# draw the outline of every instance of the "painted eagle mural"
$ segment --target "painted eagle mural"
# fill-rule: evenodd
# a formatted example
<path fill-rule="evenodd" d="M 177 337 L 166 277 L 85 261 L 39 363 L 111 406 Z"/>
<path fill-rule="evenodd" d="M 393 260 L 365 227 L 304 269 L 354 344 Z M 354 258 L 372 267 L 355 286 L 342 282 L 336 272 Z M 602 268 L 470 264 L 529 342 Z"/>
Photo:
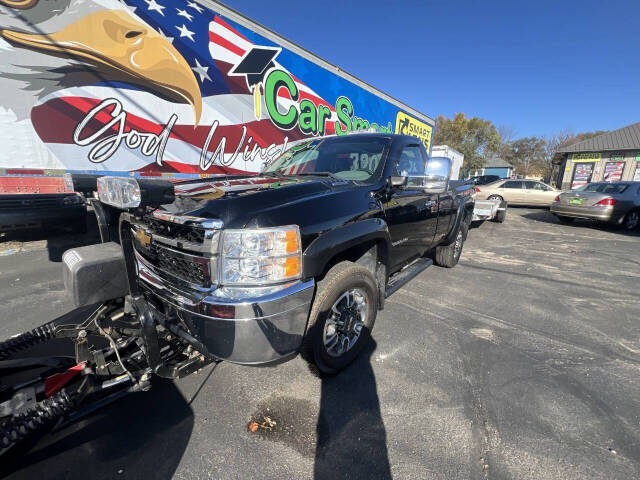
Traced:
<path fill-rule="evenodd" d="M 206 7 L 203 3 L 184 0 L 0 0 L 0 168 L 65 170 L 70 171 L 200 174 L 255 172 L 294 143 L 313 136 L 334 134 L 338 118 L 337 100 L 350 96 L 348 114 L 356 110 L 390 129 L 399 107 L 264 37 L 254 31 Z M 307 109 L 323 113 L 321 129 L 313 131 L 297 123 L 284 127 L 273 120 L 273 108 L 286 113 L 293 105 L 299 113 L 304 101 Z M 290 88 L 275 88 L 269 113 L 265 98 L 265 77 L 274 70 L 284 72 L 290 80 Z"/>
<path fill-rule="evenodd" d="M 4 153 L 0 159 L 0 167 L 26 168 L 44 165 L 51 169 L 203 173 L 203 146 L 209 156 L 216 153 L 214 161 L 204 158 L 205 173 L 216 173 L 260 170 L 266 148 L 304 137 L 301 132 L 281 132 L 263 115 L 255 116 L 256 72 L 231 72 L 256 48 L 254 44 L 217 14 L 192 1 L 147 0 L 120 2 L 113 0 L 0 0 L 0 91 L 13 93 L 0 95 L 0 118 Z M 86 138 L 101 140 L 120 128 L 124 131 L 120 138 L 93 152 Z M 140 142 L 124 135 L 132 130 L 136 133 L 168 137 L 153 139 L 147 149 L 135 147 Z M 106 99 L 112 99 L 77 132 L 78 125 Z M 118 112 L 126 114 L 126 121 L 102 130 Z M 280 151 L 272 147 L 271 156 Z M 299 83 L 310 95 L 314 93 Z M 156 157 L 161 145 L 161 158 Z M 274 66 L 272 54 L 268 62 Z"/>
<path fill-rule="evenodd" d="M 193 70 L 168 38 L 142 21 L 128 6 L 115 1 L 59 0 L 0 0 L 0 93 L 0 114 L 4 151 L 1 161 L 4 167 L 28 167 L 45 165 L 50 168 L 88 168 L 86 158 L 74 147 L 67 128 L 83 114 L 81 99 L 91 101 L 106 95 L 120 94 L 126 102 L 127 90 L 113 86 L 130 86 L 173 103 L 189 106 L 193 123 L 197 123 L 201 114 L 202 104 L 200 89 Z M 129 103 L 137 103 L 139 108 L 152 107 L 154 103 L 130 97 Z M 26 149 L 27 155 L 15 156 Z M 153 111 L 147 117 L 154 117 Z"/>

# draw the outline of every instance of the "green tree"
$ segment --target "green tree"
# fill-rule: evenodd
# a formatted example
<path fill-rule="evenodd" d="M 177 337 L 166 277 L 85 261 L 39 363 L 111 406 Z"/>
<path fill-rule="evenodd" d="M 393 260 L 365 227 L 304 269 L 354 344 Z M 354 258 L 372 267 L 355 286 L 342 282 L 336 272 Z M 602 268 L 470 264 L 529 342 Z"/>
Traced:
<path fill-rule="evenodd" d="M 498 151 L 501 144 L 500 136 L 496 128 L 491 121 L 475 117 L 469 118 L 463 113 L 455 113 L 453 120 L 440 115 L 437 119 L 436 131 L 434 137 L 434 144 L 445 144 L 459 151 L 464 154 L 463 172 L 481 168 L 486 164 L 486 156 L 490 153 Z"/>
<path fill-rule="evenodd" d="M 510 142 L 502 148 L 504 159 L 513 165 L 516 173 L 524 176 L 533 175 L 545 177 L 544 176 L 549 174 L 545 166 L 545 153 L 546 141 L 543 139 L 534 136 L 521 138 Z"/>

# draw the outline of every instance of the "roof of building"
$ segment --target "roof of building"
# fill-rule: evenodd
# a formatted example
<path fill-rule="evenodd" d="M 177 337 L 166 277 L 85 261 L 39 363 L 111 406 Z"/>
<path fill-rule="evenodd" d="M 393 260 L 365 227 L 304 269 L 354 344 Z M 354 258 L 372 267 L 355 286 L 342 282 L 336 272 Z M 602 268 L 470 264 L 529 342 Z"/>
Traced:
<path fill-rule="evenodd" d="M 506 168 L 504 167 L 512 168 L 513 166 L 500 157 L 494 155 L 487 158 L 486 165 L 485 163 L 485 168 Z"/>
<path fill-rule="evenodd" d="M 639 122 L 614 131 L 599 135 L 575 144 L 559 149 L 559 152 L 564 153 L 587 152 L 612 151 L 621 150 L 636 150 L 640 149 L 640 122 Z"/>

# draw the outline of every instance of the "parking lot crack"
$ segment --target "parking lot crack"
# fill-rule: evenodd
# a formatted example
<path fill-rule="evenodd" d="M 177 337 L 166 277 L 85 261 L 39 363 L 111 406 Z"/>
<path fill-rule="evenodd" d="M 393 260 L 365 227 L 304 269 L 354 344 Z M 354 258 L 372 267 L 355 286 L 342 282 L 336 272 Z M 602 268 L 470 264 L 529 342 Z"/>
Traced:
<path fill-rule="evenodd" d="M 487 370 L 482 360 L 484 348 L 482 340 L 476 339 L 469 341 L 468 336 L 464 336 L 458 333 L 456 335 L 461 354 L 459 358 L 459 369 L 462 373 L 466 386 L 466 391 L 464 397 L 464 407 L 467 418 L 471 420 L 471 432 L 473 444 L 471 450 L 471 467 L 470 474 L 472 479 L 486 479 L 490 477 L 490 471 L 493 466 L 495 470 L 495 458 L 492 454 L 492 450 L 500 444 L 500 438 L 498 430 L 491 421 L 485 398 L 486 394 L 483 387 L 486 383 L 486 374 Z"/>

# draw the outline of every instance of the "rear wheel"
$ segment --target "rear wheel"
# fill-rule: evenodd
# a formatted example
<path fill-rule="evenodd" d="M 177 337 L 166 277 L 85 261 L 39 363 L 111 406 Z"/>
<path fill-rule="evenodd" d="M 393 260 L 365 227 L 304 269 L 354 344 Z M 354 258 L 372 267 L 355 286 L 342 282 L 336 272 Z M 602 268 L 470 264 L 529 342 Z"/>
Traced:
<path fill-rule="evenodd" d="M 640 224 L 640 210 L 632 210 L 626 214 L 622 222 L 622 228 L 627 231 L 631 231 L 636 229 Z"/>
<path fill-rule="evenodd" d="M 448 245 L 436 247 L 434 260 L 436 265 L 447 268 L 452 268 L 458 263 L 462 250 L 464 242 L 466 239 L 468 231 L 468 226 L 466 222 L 463 222 L 458 229 L 454 242 Z"/>
<path fill-rule="evenodd" d="M 489 200 L 498 200 L 502 202 L 503 200 L 503 198 L 499 195 L 491 195 L 486 199 Z"/>
<path fill-rule="evenodd" d="M 304 354 L 308 359 L 312 358 L 318 369 L 324 374 L 334 374 L 348 366 L 362 350 L 368 341 L 374 324 L 378 308 L 377 285 L 375 278 L 369 270 L 359 265 L 344 261 L 332 267 L 323 279 L 319 281 L 309 320 L 309 326 L 305 339 Z"/>

